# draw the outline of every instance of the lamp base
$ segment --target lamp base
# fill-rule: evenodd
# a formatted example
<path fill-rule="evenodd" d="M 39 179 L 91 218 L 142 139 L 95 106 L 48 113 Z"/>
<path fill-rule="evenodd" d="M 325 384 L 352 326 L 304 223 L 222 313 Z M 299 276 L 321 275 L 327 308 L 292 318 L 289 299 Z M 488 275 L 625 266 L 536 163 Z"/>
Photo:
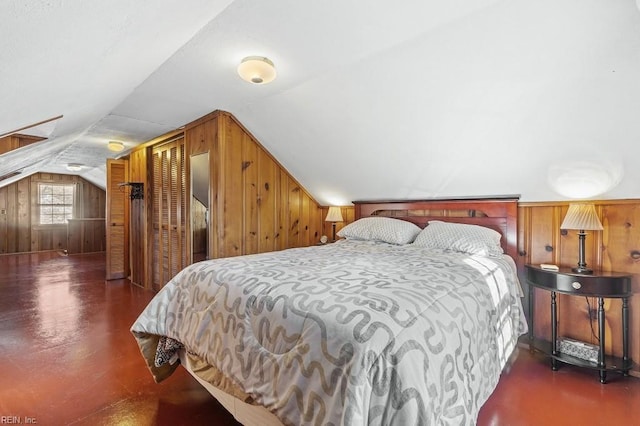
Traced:
<path fill-rule="evenodd" d="M 571 268 L 573 272 L 583 274 L 593 274 L 593 270 L 589 268 L 583 267 L 578 266 L 578 267 Z"/>
<path fill-rule="evenodd" d="M 585 238 L 586 234 L 585 234 L 584 230 L 580 230 L 578 234 L 579 238 L 579 257 L 577 267 L 572 268 L 573 272 L 581 274 L 592 274 L 594 270 L 587 268 L 587 264 L 585 260 Z"/>

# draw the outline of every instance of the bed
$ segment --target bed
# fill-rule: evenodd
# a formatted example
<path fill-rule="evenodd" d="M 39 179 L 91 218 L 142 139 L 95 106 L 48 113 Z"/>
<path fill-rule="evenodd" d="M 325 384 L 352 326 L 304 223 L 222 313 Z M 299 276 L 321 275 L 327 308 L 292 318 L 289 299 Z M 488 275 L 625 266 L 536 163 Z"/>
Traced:
<path fill-rule="evenodd" d="M 517 196 L 500 198 L 415 201 L 355 202 L 355 221 L 339 231 L 343 239 L 333 244 L 200 262 L 183 269 L 158 293 L 130 328 L 156 381 L 165 380 L 180 364 L 192 374 L 243 424 L 398 424 L 475 424 L 480 408 L 492 393 L 517 344 L 518 337 L 527 331 L 521 303 L 522 292 L 514 263 L 517 229 Z"/>

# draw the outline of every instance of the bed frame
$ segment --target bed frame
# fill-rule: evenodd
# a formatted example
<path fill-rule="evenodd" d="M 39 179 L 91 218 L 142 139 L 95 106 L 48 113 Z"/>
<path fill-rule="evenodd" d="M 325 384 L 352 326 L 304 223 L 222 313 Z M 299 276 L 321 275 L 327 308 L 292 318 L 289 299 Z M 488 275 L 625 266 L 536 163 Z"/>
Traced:
<path fill-rule="evenodd" d="M 181 365 L 231 414 L 232 414 L 237 421 L 246 426 L 283 426 L 282 422 L 272 413 L 262 406 L 249 404 L 234 396 L 226 393 L 213 385 L 202 379 L 194 372 L 188 358 L 183 350 L 179 352 Z"/>
<path fill-rule="evenodd" d="M 419 200 L 363 201 L 355 201 L 355 219 L 374 216 L 386 216 L 410 221 L 423 228 L 429 220 L 434 220 L 481 225 L 497 230 L 503 237 L 501 241 L 505 252 L 515 259 L 517 255 L 517 204 L 519 196 L 511 195 L 492 197 Z M 276 426 L 283 426 L 278 418 L 262 406 L 248 404 L 233 396 L 229 395 L 198 377 L 193 371 L 183 351 L 180 356 L 183 367 L 204 387 L 241 423 L 245 425 Z"/>
<path fill-rule="evenodd" d="M 507 195 L 492 197 L 419 200 L 363 201 L 354 201 L 355 209 L 355 219 L 374 216 L 385 216 L 410 221 L 424 228 L 430 220 L 436 220 L 484 226 L 498 231 L 502 236 L 501 242 L 503 250 L 516 261 L 518 255 L 517 234 L 517 206 L 519 195 Z"/>

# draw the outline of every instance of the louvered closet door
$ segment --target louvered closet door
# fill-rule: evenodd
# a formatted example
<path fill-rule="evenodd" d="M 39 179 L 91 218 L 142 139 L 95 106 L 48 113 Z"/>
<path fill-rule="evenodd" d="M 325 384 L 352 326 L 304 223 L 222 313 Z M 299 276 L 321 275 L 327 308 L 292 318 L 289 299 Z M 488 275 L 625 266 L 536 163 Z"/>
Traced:
<path fill-rule="evenodd" d="M 152 268 L 153 288 L 157 290 L 161 288 L 186 265 L 187 254 L 186 249 L 186 175 L 184 165 L 184 147 L 183 138 L 162 145 L 153 149 L 153 229 Z"/>
<path fill-rule="evenodd" d="M 121 183 L 128 181 L 128 162 L 125 160 L 117 160 L 107 159 L 107 186 L 106 209 L 106 280 L 118 279 L 127 277 L 129 273 L 129 257 L 128 236 L 129 210 L 130 206 L 128 196 L 128 192 L 123 190 L 120 186 Z"/>

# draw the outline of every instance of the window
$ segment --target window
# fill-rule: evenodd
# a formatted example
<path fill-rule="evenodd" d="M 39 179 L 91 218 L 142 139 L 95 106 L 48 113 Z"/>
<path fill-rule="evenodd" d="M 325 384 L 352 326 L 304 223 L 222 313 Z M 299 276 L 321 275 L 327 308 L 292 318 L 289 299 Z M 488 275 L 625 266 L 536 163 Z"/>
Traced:
<path fill-rule="evenodd" d="M 69 184 L 44 184 L 40 183 L 38 187 L 39 222 L 41 225 L 56 224 L 66 224 L 67 219 L 73 219 L 74 189 L 75 185 Z"/>

